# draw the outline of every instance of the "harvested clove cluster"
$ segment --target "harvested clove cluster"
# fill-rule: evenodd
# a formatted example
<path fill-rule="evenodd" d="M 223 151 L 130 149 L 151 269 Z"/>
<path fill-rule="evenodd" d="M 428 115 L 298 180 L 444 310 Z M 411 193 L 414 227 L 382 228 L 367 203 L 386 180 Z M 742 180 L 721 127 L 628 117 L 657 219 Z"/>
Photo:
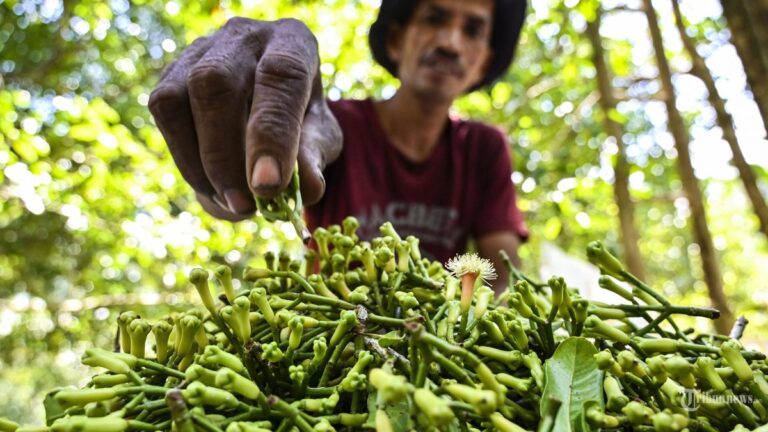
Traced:
<path fill-rule="evenodd" d="M 348 217 L 342 225 L 317 229 L 313 235 L 317 248 L 294 260 L 286 253 L 265 255 L 265 268 L 248 268 L 235 284 L 229 266 L 193 270 L 188 277 L 200 295 L 203 308 L 150 321 L 128 310 L 118 316 L 119 349 L 90 348 L 84 354 L 82 362 L 100 370 L 84 388 L 54 390 L 46 401 L 47 427 L 20 426 L 0 418 L 0 431 L 112 432 L 134 430 L 257 432 L 268 431 L 549 431 L 556 430 L 679 431 L 765 431 L 768 420 L 768 366 L 762 353 L 743 349 L 737 338 L 693 333 L 674 322 L 677 315 L 718 318 L 716 309 L 677 306 L 627 272 L 621 263 L 598 242 L 590 244 L 586 256 L 602 270 L 600 285 L 625 300 L 617 305 L 585 300 L 560 277 L 540 283 L 522 274 L 503 256 L 510 277 L 507 291 L 498 296 L 485 284 L 496 275 L 491 263 L 472 254 L 456 257 L 446 265 L 423 258 L 416 237 L 401 238 L 389 222 L 380 227 L 381 237 L 362 242 L 356 235 L 357 221 Z"/>

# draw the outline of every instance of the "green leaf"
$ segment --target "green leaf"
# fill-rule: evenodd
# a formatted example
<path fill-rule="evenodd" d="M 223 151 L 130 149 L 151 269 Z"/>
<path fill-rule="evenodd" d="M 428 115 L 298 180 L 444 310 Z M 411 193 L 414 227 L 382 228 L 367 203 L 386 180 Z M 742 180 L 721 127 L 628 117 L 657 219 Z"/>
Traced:
<path fill-rule="evenodd" d="M 562 402 L 555 421 L 554 432 L 582 432 L 591 430 L 584 417 L 584 405 L 588 402 L 592 401 L 604 406 L 604 398 L 602 389 L 603 373 L 597 366 L 593 356 L 598 352 L 593 344 L 583 337 L 569 337 L 559 345 L 552 357 L 545 362 L 545 368 L 546 382 L 541 400 L 541 413 L 547 412 L 550 403 L 550 398 L 556 398 Z"/>
<path fill-rule="evenodd" d="M 57 388 L 46 394 L 45 398 L 43 403 L 45 411 L 46 425 L 51 426 L 54 421 L 64 416 L 65 416 L 65 410 L 59 402 L 55 399 L 55 395 L 61 390 L 61 388 Z"/>
<path fill-rule="evenodd" d="M 413 422 L 410 414 L 411 398 L 408 397 L 396 403 L 386 406 L 385 410 L 389 416 L 390 420 L 395 431 L 405 431 L 413 429 Z M 376 422 L 377 400 L 377 392 L 373 391 L 369 393 L 367 404 L 369 415 L 367 420 L 362 427 L 366 428 L 375 429 Z"/>
<path fill-rule="evenodd" d="M 378 340 L 379 345 L 383 348 L 393 347 L 399 345 L 405 341 L 405 336 L 401 335 L 399 331 L 392 331 L 388 333 L 381 336 Z"/>

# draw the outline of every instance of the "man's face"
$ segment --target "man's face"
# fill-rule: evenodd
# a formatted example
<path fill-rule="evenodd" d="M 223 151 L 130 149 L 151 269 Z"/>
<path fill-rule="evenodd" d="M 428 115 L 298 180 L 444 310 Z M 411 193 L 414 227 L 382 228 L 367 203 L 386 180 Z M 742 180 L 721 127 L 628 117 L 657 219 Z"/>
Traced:
<path fill-rule="evenodd" d="M 491 59 L 490 41 L 493 17 L 493 0 L 421 0 L 415 10 L 410 20 L 404 28 L 393 31 L 389 46 L 389 54 L 398 65 L 398 75 L 402 88 L 408 88 L 428 99 L 443 102 L 451 101 L 479 82 L 484 76 Z"/>

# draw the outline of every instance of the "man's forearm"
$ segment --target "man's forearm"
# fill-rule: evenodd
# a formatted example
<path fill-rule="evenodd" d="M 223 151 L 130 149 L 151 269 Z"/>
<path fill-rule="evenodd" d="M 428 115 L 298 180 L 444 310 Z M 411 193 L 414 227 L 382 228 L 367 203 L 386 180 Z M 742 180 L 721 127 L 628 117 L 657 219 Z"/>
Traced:
<path fill-rule="evenodd" d="M 501 257 L 499 252 L 503 250 L 508 255 L 514 266 L 520 267 L 520 260 L 517 252 L 520 242 L 516 234 L 504 231 L 502 232 L 492 233 L 478 238 L 477 243 L 480 256 L 489 259 L 493 264 L 498 276 L 493 282 L 492 286 L 497 296 L 506 291 L 508 284 L 509 272 Z"/>

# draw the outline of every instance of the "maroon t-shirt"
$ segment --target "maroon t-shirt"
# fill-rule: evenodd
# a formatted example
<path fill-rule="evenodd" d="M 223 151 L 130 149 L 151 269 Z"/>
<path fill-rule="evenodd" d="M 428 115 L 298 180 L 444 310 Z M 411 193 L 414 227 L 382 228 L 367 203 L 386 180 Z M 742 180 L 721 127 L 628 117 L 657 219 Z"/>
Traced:
<path fill-rule="evenodd" d="M 517 205 L 509 154 L 504 135 L 498 130 L 482 123 L 452 119 L 430 158 L 426 161 L 417 163 L 409 160 L 390 143 L 380 124 L 372 100 L 342 100 L 329 103 L 341 127 L 344 137 L 342 154 L 324 172 L 327 185 L 325 195 L 319 203 L 306 209 L 307 222 L 311 230 L 317 227 L 340 223 L 348 214 L 357 217 L 361 225 L 358 231 L 360 237 L 367 240 L 379 235 L 379 226 L 389 220 L 402 237 L 413 235 L 419 238 L 423 255 L 443 262 L 465 250 L 468 238 L 500 231 L 512 231 L 525 240 L 529 234 Z"/>

